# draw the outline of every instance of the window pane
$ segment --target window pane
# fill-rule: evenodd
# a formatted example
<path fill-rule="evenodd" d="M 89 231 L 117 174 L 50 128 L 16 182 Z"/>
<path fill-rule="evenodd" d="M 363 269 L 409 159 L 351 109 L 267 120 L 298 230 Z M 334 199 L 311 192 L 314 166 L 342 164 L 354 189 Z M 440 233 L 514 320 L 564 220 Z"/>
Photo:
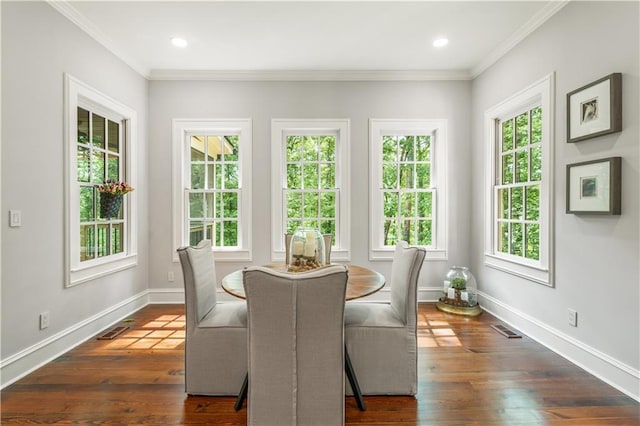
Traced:
<path fill-rule="evenodd" d="M 416 221 L 407 219 L 401 221 L 401 235 L 402 239 L 406 241 L 411 245 L 416 245 L 416 238 L 415 234 L 416 226 Z"/>
<path fill-rule="evenodd" d="M 222 217 L 227 218 L 238 218 L 238 197 L 237 193 L 233 192 L 225 192 L 221 194 L 221 196 L 224 209 Z"/>
<path fill-rule="evenodd" d="M 204 197 L 204 193 L 189 193 L 189 207 L 190 205 L 189 214 L 189 218 L 200 218 L 204 217 L 203 207 Z"/>
<path fill-rule="evenodd" d="M 336 218 L 336 206 L 335 202 L 336 198 L 336 194 L 333 192 L 324 192 L 326 193 L 321 193 L 320 197 L 320 201 L 321 217 L 328 218 Z"/>
<path fill-rule="evenodd" d="M 509 189 L 503 188 L 498 190 L 498 218 L 509 219 Z"/>
<path fill-rule="evenodd" d="M 120 178 L 119 169 L 119 158 L 118 156 L 108 155 L 108 179 L 110 179 L 117 182 L 121 180 Z"/>
<path fill-rule="evenodd" d="M 508 151 L 513 149 L 513 120 L 512 119 L 502 122 L 502 152 Z"/>
<path fill-rule="evenodd" d="M 89 143 L 89 111 L 79 107 L 77 109 L 77 139 L 78 143 L 87 144 Z"/>
<path fill-rule="evenodd" d="M 287 200 L 287 218 L 302 218 L 302 194 L 298 192 L 289 192 L 286 194 Z"/>
<path fill-rule="evenodd" d="M 320 144 L 319 157 L 320 161 L 331 161 L 331 162 L 335 161 L 335 136 L 320 136 Z"/>
<path fill-rule="evenodd" d="M 526 220 L 536 221 L 539 219 L 540 201 L 539 199 L 540 195 L 539 189 L 539 185 L 526 186 L 526 212 L 525 216 Z"/>
<path fill-rule="evenodd" d="M 405 188 L 414 189 L 414 164 L 400 164 L 400 183 L 399 188 Z"/>
<path fill-rule="evenodd" d="M 528 150 L 521 150 L 516 152 L 516 182 L 528 182 Z"/>
<path fill-rule="evenodd" d="M 82 222 L 91 221 L 95 220 L 94 197 L 94 187 L 80 186 L 80 221 Z"/>
<path fill-rule="evenodd" d="M 100 224 L 97 228 L 97 243 L 98 257 L 103 257 L 109 255 L 110 242 L 109 229 L 109 224 Z"/>
<path fill-rule="evenodd" d="M 540 106 L 531 110 L 531 144 L 536 143 L 541 141 L 542 129 L 542 110 Z"/>
<path fill-rule="evenodd" d="M 416 175 L 417 179 L 416 184 L 416 188 L 429 188 L 430 184 L 430 164 L 416 164 Z"/>
<path fill-rule="evenodd" d="M 526 146 L 529 142 L 528 113 L 524 113 L 516 117 L 516 147 L 521 147 Z"/>
<path fill-rule="evenodd" d="M 318 136 L 307 136 L 303 138 L 303 157 L 305 162 L 318 162 Z"/>
<path fill-rule="evenodd" d="M 234 221 L 226 220 L 221 225 L 224 226 L 224 247 L 234 247 L 238 245 L 238 222 Z"/>
<path fill-rule="evenodd" d="M 299 220 L 288 220 L 287 223 L 287 233 L 294 233 L 297 228 L 301 227 L 302 222 Z"/>
<path fill-rule="evenodd" d="M 502 155 L 502 184 L 508 184 L 513 183 L 513 154 Z"/>
<path fill-rule="evenodd" d="M 239 176 L 238 165 L 234 163 L 229 164 L 224 165 L 225 174 L 224 179 L 225 177 L 225 189 L 237 189 L 238 187 Z"/>
<path fill-rule="evenodd" d="M 108 119 L 108 149 L 113 152 L 118 153 L 119 151 L 119 124 Z"/>
<path fill-rule="evenodd" d="M 92 134 L 92 142 L 94 146 L 105 150 L 105 118 L 93 113 L 92 116 L 93 133 Z"/>
<path fill-rule="evenodd" d="M 307 219 L 303 220 L 303 226 L 306 227 L 314 228 L 318 228 L 318 220 L 316 219 Z"/>
<path fill-rule="evenodd" d="M 398 233 L 398 225 L 396 220 L 385 220 L 384 225 L 384 246 L 393 246 L 397 243 L 398 239 L 397 237 Z"/>
<path fill-rule="evenodd" d="M 206 147 L 207 153 L 206 157 L 207 161 L 219 161 L 222 159 L 223 149 L 223 145 L 221 137 L 217 136 L 207 136 L 207 145 Z M 225 144 L 225 149 L 224 153 L 231 152 Z"/>
<path fill-rule="evenodd" d="M 304 193 L 304 218 L 318 218 L 318 193 Z"/>
<path fill-rule="evenodd" d="M 190 151 L 191 155 L 191 161 L 204 161 L 205 157 L 204 156 L 205 148 L 204 144 L 205 136 L 191 136 L 191 147 Z"/>
<path fill-rule="evenodd" d="M 382 187 L 386 189 L 393 189 L 397 188 L 397 165 L 394 163 L 390 164 L 388 163 L 383 164 Z"/>
<path fill-rule="evenodd" d="M 287 188 L 294 189 L 302 189 L 301 168 L 298 164 L 287 164 Z"/>
<path fill-rule="evenodd" d="M 526 236 L 526 252 L 525 257 L 530 259 L 539 260 L 540 251 L 539 230 L 539 225 L 535 224 L 525 224 Z"/>
<path fill-rule="evenodd" d="M 416 161 L 423 161 L 427 162 L 430 161 L 430 136 L 416 136 Z"/>
<path fill-rule="evenodd" d="M 207 177 L 206 182 L 207 180 L 207 184 L 206 189 L 219 189 L 221 188 L 216 188 L 215 181 L 216 172 L 216 168 L 221 167 L 220 165 L 212 164 L 206 164 Z M 192 168 L 193 170 L 193 166 L 192 164 Z M 192 174 L 192 178 L 193 180 L 193 176 Z"/>
<path fill-rule="evenodd" d="M 90 178 L 90 166 L 89 149 L 84 147 L 78 146 L 77 155 L 77 180 L 80 182 L 89 182 Z"/>
<path fill-rule="evenodd" d="M 80 261 L 84 261 L 92 259 L 95 257 L 95 250 L 94 225 L 80 225 Z"/>
<path fill-rule="evenodd" d="M 216 222 L 212 222 L 214 223 L 205 223 L 204 226 L 204 239 L 210 240 L 211 241 L 215 240 L 216 226 Z"/>
<path fill-rule="evenodd" d="M 417 245 L 423 245 L 427 246 L 432 244 L 432 220 L 417 220 Z"/>
<path fill-rule="evenodd" d="M 120 253 L 124 251 L 124 241 L 123 224 L 119 223 L 117 224 L 112 224 L 111 233 L 111 253 L 114 254 Z"/>
<path fill-rule="evenodd" d="M 224 136 L 223 140 L 225 146 L 224 157 L 224 161 L 239 161 L 239 135 L 230 135 L 228 136 Z"/>
<path fill-rule="evenodd" d="M 320 223 L 320 230 L 322 234 L 330 234 L 335 236 L 335 220 L 322 220 Z"/>
<path fill-rule="evenodd" d="M 95 183 L 100 183 L 104 182 L 105 178 L 105 156 L 104 152 L 93 150 L 91 157 L 91 161 L 92 177 L 91 181 Z"/>
<path fill-rule="evenodd" d="M 383 195 L 383 203 L 384 217 L 391 218 L 396 218 L 398 214 L 399 200 L 399 193 L 395 192 L 385 192 Z"/>
<path fill-rule="evenodd" d="M 414 136 L 403 136 L 399 138 L 400 159 L 399 157 L 399 161 L 414 161 Z"/>
<path fill-rule="evenodd" d="M 205 164 L 191 164 L 191 189 L 205 189 Z"/>
<path fill-rule="evenodd" d="M 531 148 L 531 181 L 542 181 L 542 146 L 535 146 Z"/>
<path fill-rule="evenodd" d="M 418 212 L 417 216 L 424 218 L 432 218 L 432 193 L 428 192 L 417 192 L 418 206 Z"/>
<path fill-rule="evenodd" d="M 521 220 L 523 217 L 523 190 L 521 186 L 517 188 L 511 188 L 511 219 Z"/>
<path fill-rule="evenodd" d="M 298 136 L 288 136 L 286 146 L 286 162 L 292 162 L 301 161 L 302 157 L 302 137 Z"/>
<path fill-rule="evenodd" d="M 335 188 L 335 164 L 322 164 L 318 167 L 320 167 L 320 189 L 328 189 Z"/>
<path fill-rule="evenodd" d="M 511 230 L 512 231 L 511 238 L 511 254 L 518 256 L 523 256 L 523 225 L 520 223 L 511 223 Z"/>
<path fill-rule="evenodd" d="M 205 196 L 205 212 L 204 216 L 208 218 L 215 218 L 216 193 L 206 193 Z"/>
<path fill-rule="evenodd" d="M 201 241 L 205 238 L 204 233 L 204 223 L 201 221 L 190 221 L 189 228 L 189 244 L 193 246 L 197 245 Z"/>
<path fill-rule="evenodd" d="M 509 222 L 500 222 L 499 224 L 498 247 L 499 252 L 508 253 L 509 251 Z"/>
<path fill-rule="evenodd" d="M 382 152 L 383 154 L 383 161 L 389 161 L 393 162 L 397 161 L 397 138 L 390 136 L 383 136 Z"/>
<path fill-rule="evenodd" d="M 304 174 L 304 188 L 309 189 L 318 189 L 318 164 L 306 164 L 303 166 Z"/>
<path fill-rule="evenodd" d="M 223 167 L 219 164 L 216 164 L 216 166 L 214 170 L 214 182 L 215 188 L 219 189 L 222 188 L 223 171 Z"/>
<path fill-rule="evenodd" d="M 416 194 L 412 192 L 407 193 L 401 193 L 400 213 L 401 217 L 417 217 L 416 210 L 416 204 L 415 202 Z"/>

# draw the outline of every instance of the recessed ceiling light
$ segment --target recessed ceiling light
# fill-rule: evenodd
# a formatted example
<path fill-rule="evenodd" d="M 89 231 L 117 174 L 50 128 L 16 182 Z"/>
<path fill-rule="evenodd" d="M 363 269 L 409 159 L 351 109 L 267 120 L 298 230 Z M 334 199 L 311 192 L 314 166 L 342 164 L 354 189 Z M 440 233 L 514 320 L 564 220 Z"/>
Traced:
<path fill-rule="evenodd" d="M 177 37 L 175 37 L 171 39 L 172 44 L 177 47 L 183 48 L 187 47 L 188 43 L 185 39 Z"/>
<path fill-rule="evenodd" d="M 437 48 L 440 48 L 446 46 L 449 42 L 449 40 L 447 38 L 443 37 L 439 37 L 433 41 L 433 46 Z"/>

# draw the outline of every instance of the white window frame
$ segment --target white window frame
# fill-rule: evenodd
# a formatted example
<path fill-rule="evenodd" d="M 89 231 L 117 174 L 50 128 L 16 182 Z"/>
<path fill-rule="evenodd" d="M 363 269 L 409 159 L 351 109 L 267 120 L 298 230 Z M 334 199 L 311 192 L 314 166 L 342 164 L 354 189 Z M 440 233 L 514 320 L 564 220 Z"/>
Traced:
<path fill-rule="evenodd" d="M 271 126 L 271 151 L 272 173 L 271 181 L 272 187 L 272 200 L 271 204 L 272 214 L 272 242 L 271 255 L 272 261 L 284 261 L 285 254 L 284 241 L 284 234 L 286 229 L 285 202 L 283 195 L 283 190 L 286 186 L 286 137 L 292 134 L 301 135 L 313 135 L 328 134 L 335 135 L 336 147 L 336 186 L 337 192 L 336 231 L 331 252 L 331 261 L 350 261 L 351 257 L 350 248 L 350 203 L 349 183 L 350 119 L 272 119 Z"/>
<path fill-rule="evenodd" d="M 234 134 L 238 135 L 239 151 L 238 165 L 240 172 L 238 186 L 239 194 L 238 235 L 239 243 L 238 247 L 212 247 L 217 261 L 252 261 L 252 240 L 251 236 L 252 222 L 251 212 L 252 190 L 251 182 L 252 154 L 252 121 L 249 117 L 245 119 L 173 119 L 173 157 L 172 198 L 174 222 L 173 227 L 173 261 L 178 263 L 177 249 L 183 246 L 189 245 L 188 230 L 188 193 L 191 185 L 189 159 L 190 144 L 189 135 L 196 133 L 222 135 Z"/>
<path fill-rule="evenodd" d="M 385 247 L 382 229 L 383 217 L 382 167 L 382 139 L 384 135 L 421 134 L 430 135 L 431 167 L 430 187 L 433 191 L 432 206 L 432 219 L 435 223 L 432 233 L 432 245 L 425 247 L 426 251 L 425 260 L 447 260 L 448 221 L 447 212 L 447 183 L 446 178 L 447 156 L 447 119 L 369 119 L 370 165 L 370 238 L 369 261 L 387 261 L 393 259 L 394 247 Z"/>
<path fill-rule="evenodd" d="M 137 190 L 127 194 L 123 205 L 124 229 L 124 252 L 80 262 L 80 207 L 77 177 L 77 108 L 81 107 L 108 117 L 117 117 L 119 121 L 124 121 L 124 174 L 129 185 L 136 189 L 137 163 L 137 112 L 112 98 L 100 92 L 68 74 L 64 74 L 64 106 L 65 194 L 65 287 L 71 287 L 137 265 Z"/>
<path fill-rule="evenodd" d="M 520 277 L 535 282 L 553 287 L 554 235 L 553 196 L 554 180 L 553 165 L 554 133 L 554 74 L 552 73 L 487 110 L 484 117 L 486 140 L 485 175 L 485 244 L 484 263 L 488 266 Z M 542 180 L 540 184 L 540 260 L 535 260 L 500 252 L 497 248 L 498 244 L 496 218 L 498 210 L 498 202 L 495 192 L 496 181 L 498 174 L 497 166 L 500 147 L 498 123 L 503 120 L 534 107 L 541 104 L 542 110 Z"/>

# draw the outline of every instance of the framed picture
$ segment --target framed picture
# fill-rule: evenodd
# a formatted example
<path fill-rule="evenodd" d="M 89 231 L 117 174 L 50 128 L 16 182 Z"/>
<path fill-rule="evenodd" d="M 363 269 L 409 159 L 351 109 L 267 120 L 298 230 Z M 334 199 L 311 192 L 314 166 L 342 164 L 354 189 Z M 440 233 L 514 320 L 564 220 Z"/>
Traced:
<path fill-rule="evenodd" d="M 621 157 L 611 157 L 603 159 L 595 160 L 567 165 L 566 187 L 566 212 L 577 214 L 602 214 L 621 215 Z"/>
<path fill-rule="evenodd" d="M 622 131 L 622 73 L 613 73 L 567 94 L 567 141 L 572 143 L 599 136 Z"/>

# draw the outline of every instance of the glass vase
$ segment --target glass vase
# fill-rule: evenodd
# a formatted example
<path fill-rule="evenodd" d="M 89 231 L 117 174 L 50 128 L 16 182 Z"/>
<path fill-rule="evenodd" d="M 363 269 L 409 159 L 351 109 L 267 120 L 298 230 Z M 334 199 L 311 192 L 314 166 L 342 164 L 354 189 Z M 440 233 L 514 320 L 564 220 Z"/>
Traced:
<path fill-rule="evenodd" d="M 310 228 L 298 228 L 293 234 L 290 241 L 289 254 L 290 258 L 287 261 L 289 272 L 303 272 L 318 268 L 326 264 L 325 246 L 324 237 L 318 229 Z"/>

